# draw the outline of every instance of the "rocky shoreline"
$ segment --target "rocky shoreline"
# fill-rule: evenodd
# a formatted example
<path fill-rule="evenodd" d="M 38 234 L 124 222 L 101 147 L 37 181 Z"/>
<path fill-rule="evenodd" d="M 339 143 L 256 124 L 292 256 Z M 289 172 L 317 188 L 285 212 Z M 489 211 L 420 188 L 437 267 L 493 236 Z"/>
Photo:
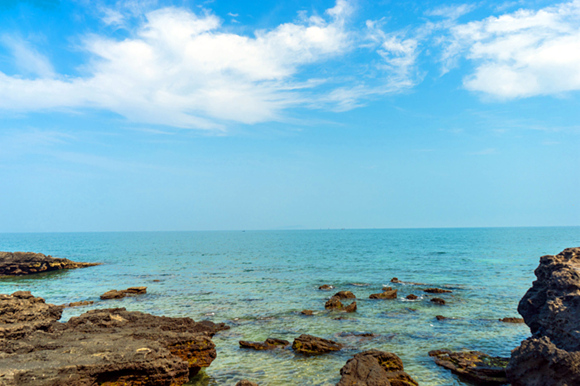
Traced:
<path fill-rule="evenodd" d="M 19 291 L 9 295 L 0 295 L 0 385 L 124 385 L 131 386 L 182 385 L 203 368 L 210 366 L 217 355 L 212 336 L 230 326 L 205 321 L 197 323 L 191 319 L 155 316 L 122 308 L 91 310 L 64 323 L 59 322 L 63 307 L 93 304 L 87 301 L 58 306 L 50 304 L 26 291 Z M 580 330 L 580 248 L 570 248 L 555 256 L 543 256 L 535 272 L 538 279 L 520 302 L 518 309 L 533 335 L 512 351 L 511 358 L 492 357 L 477 351 L 452 352 L 448 350 L 434 350 L 428 353 L 438 365 L 448 369 L 469 383 L 495 385 L 510 383 L 514 386 L 552 386 L 580 384 L 580 339 L 575 332 Z M 402 361 L 396 354 L 372 349 L 356 354 L 340 369 L 341 378 L 337 386 L 415 386 L 419 384 L 404 370 Z M 16 275 L 33 274 L 52 270 L 79 268 L 97 265 L 93 263 L 79 263 L 40 254 L 0 252 L 0 272 Z M 341 343 L 303 333 L 292 342 L 270 337 L 264 342 L 239 341 L 240 348 L 258 350 L 291 350 L 301 356 L 324 355 L 344 349 Z M 334 315 L 338 312 L 357 312 L 356 300 L 346 307 L 341 301 L 345 299 L 357 299 L 351 291 L 339 291 L 325 302 L 322 315 Z M 125 290 L 112 290 L 102 295 L 101 299 L 117 299 L 146 293 L 146 287 L 131 287 Z M 382 292 L 369 296 L 376 301 L 398 299 L 397 288 L 384 287 Z M 417 290 L 430 294 L 444 296 L 454 291 L 435 287 L 427 287 Z M 423 300 L 435 303 L 434 307 L 449 306 L 443 298 L 426 296 Z M 427 285 L 392 278 L 393 285 Z M 506 317 L 497 322 L 522 323 L 520 318 Z M 320 313 L 304 309 L 303 315 L 314 317 Z M 324 284 L 319 290 L 333 290 L 334 285 Z M 448 317 L 437 315 L 436 320 L 443 324 Z M 257 385 L 245 379 L 237 385 Z M 415 301 L 416 295 L 408 295 L 405 299 Z"/>

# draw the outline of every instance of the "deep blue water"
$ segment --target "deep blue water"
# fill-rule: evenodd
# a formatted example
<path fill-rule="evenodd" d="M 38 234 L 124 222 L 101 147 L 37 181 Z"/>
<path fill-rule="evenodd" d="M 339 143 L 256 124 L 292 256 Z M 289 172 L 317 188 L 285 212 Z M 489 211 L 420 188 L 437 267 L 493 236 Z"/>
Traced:
<path fill-rule="evenodd" d="M 28 290 L 54 304 L 83 300 L 95 300 L 94 306 L 66 309 L 63 320 L 93 308 L 121 307 L 160 315 L 189 317 L 229 323 L 233 328 L 215 336 L 219 358 L 192 384 L 201 385 L 232 385 L 241 378 L 255 380 L 261 385 L 333 385 L 338 381 L 340 368 L 354 353 L 372 348 L 395 352 L 403 359 L 407 371 L 422 385 L 464 385 L 457 378 L 434 364 L 427 354 L 429 350 L 447 348 L 481 350 L 493 355 L 507 356 L 529 333 L 527 326 L 501 323 L 498 318 L 517 315 L 517 304 L 534 279 L 533 271 L 542 255 L 559 253 L 563 248 L 580 246 L 580 227 L 545 228 L 420 229 L 404 230 L 322 230 L 300 231 L 92 233 L 0 234 L 0 251 L 34 251 L 79 261 L 102 262 L 101 266 L 63 272 L 0 280 L 0 293 Z M 291 340 L 303 332 L 336 340 L 347 345 L 343 352 L 310 358 L 294 355 L 292 351 L 254 352 L 239 349 L 238 340 L 262 340 L 270 336 Z M 338 290 L 350 290 L 357 295 L 358 312 L 354 314 L 324 311 L 324 302 Z M 109 290 L 143 285 L 148 287 L 148 295 L 100 302 L 99 295 Z M 398 300 L 369 300 L 369 294 L 379 292 L 393 277 L 426 285 L 391 285 L 399 290 Z M 446 306 L 434 306 L 421 290 L 429 286 L 446 287 L 454 292 L 437 296 L 447 299 Z M 340 335 L 345 332 L 372 332 L 380 336 L 368 340 Z M 328 293 L 317 290 L 321 284 L 331 284 L 337 289 Z M 303 309 L 315 310 L 315 316 L 307 317 L 300 314 Z M 403 298 L 411 293 L 421 296 L 415 302 Z M 438 314 L 456 319 L 436 321 Z"/>

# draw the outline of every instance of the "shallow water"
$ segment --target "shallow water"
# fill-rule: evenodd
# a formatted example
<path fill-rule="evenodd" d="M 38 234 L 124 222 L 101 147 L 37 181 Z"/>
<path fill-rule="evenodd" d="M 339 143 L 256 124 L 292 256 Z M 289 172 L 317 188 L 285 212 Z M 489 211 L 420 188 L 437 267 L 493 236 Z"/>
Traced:
<path fill-rule="evenodd" d="M 237 380 L 247 378 L 264 385 L 333 385 L 340 379 L 339 370 L 350 357 L 360 351 L 373 348 L 394 352 L 402 358 L 407 371 L 423 386 L 465 384 L 445 370 L 436 366 L 426 352 L 441 348 L 481 350 L 493 355 L 507 356 L 530 332 L 526 326 L 498 322 L 499 317 L 517 316 L 517 304 L 534 279 L 533 271 L 542 255 L 557 253 L 567 247 L 580 246 L 580 227 L 540 228 L 276 231 L 220 232 L 67 233 L 51 234 L 0 234 L 0 251 L 34 251 L 79 261 L 102 262 L 102 266 L 27 277 L 0 279 L 0 293 L 28 290 L 54 304 L 83 300 L 95 300 L 94 306 L 65 309 L 63 321 L 93 308 L 125 307 L 158 315 L 188 316 L 196 320 L 207 319 L 230 324 L 232 329 L 215 335 L 218 357 L 207 370 L 192 381 L 192 385 L 234 385 Z M 339 341 L 347 346 L 341 352 L 315 357 L 302 357 L 288 350 L 257 352 L 239 349 L 238 340 L 262 340 L 274 336 L 291 341 L 302 332 Z M 324 302 L 338 290 L 350 290 L 357 295 L 358 312 L 352 314 L 324 311 Z M 100 301 L 98 296 L 108 290 L 142 285 L 149 287 L 146 295 L 118 300 Z M 446 299 L 446 306 L 433 305 L 421 289 L 429 286 L 452 288 L 452 294 L 430 295 Z M 398 300 L 369 300 L 369 294 L 380 292 L 384 284 L 399 289 Z M 371 339 L 349 336 L 344 332 L 370 332 L 379 335 Z M 391 277 L 426 285 L 390 284 Z M 332 284 L 336 289 L 328 292 L 317 290 L 321 284 Z M 299 314 L 302 309 L 313 309 L 316 315 L 309 317 Z M 415 302 L 403 298 L 412 292 L 420 297 Z M 454 319 L 437 321 L 434 316 L 440 314 Z"/>

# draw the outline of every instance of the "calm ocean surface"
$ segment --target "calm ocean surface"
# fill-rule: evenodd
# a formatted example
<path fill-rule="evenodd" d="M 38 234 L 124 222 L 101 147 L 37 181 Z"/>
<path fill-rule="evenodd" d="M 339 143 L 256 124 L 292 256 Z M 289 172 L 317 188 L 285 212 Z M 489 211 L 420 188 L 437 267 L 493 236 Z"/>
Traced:
<path fill-rule="evenodd" d="M 533 271 L 542 255 L 555 254 L 568 247 L 580 246 L 580 227 L 547 228 L 432 229 L 402 230 L 348 230 L 203 232 L 0 234 L 0 251 L 33 251 L 84 262 L 103 262 L 101 266 L 29 277 L 0 279 L 0 293 L 28 290 L 54 304 L 83 300 L 95 300 L 94 306 L 65 309 L 63 321 L 93 308 L 119 307 L 161 315 L 190 317 L 197 321 L 205 319 L 231 324 L 232 329 L 215 335 L 218 357 L 208 369 L 193 381 L 192 385 L 234 385 L 236 381 L 245 378 L 256 381 L 261 385 L 333 385 L 340 379 L 339 370 L 351 356 L 360 351 L 373 348 L 394 352 L 402 358 L 407 372 L 423 386 L 465 384 L 445 370 L 436 366 L 427 354 L 429 350 L 447 348 L 453 350 L 470 349 L 506 356 L 530 333 L 527 326 L 497 322 L 498 318 L 517 316 L 517 304 L 534 279 Z M 296 356 L 291 350 L 257 352 L 239 349 L 238 340 L 262 340 L 274 336 L 291 341 L 302 332 L 339 341 L 347 346 L 339 353 L 313 357 Z M 357 296 L 358 312 L 351 314 L 324 311 L 324 302 L 338 290 L 350 290 Z M 393 276 L 405 281 L 425 283 L 425 286 L 394 284 L 399 291 L 398 300 L 369 300 L 369 294 L 380 292 Z M 100 302 L 99 295 L 111 289 L 123 289 L 130 286 L 148 286 L 148 295 Z M 429 286 L 445 287 L 454 290 L 451 294 L 436 295 L 447 300 L 447 306 L 432 305 L 420 289 Z M 370 340 L 344 335 L 349 332 L 370 332 L 380 335 Z M 337 287 L 331 292 L 318 291 L 323 283 Z M 315 310 L 315 316 L 309 317 L 299 314 L 302 309 Z M 415 302 L 403 298 L 411 293 L 421 296 Z M 435 314 L 457 319 L 436 321 Z"/>

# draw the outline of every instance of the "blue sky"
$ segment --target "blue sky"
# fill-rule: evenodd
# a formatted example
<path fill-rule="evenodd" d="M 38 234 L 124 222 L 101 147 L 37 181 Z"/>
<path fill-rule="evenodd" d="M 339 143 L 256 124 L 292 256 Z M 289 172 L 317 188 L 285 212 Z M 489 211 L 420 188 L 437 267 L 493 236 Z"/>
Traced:
<path fill-rule="evenodd" d="M 0 3 L 0 195 L 1 232 L 209 230 L 429 227 L 541 226 L 580 226 L 580 2 L 526 1 L 491 2 L 326 0 L 273 2 L 207 1 L 173 1 L 5 0 Z"/>

